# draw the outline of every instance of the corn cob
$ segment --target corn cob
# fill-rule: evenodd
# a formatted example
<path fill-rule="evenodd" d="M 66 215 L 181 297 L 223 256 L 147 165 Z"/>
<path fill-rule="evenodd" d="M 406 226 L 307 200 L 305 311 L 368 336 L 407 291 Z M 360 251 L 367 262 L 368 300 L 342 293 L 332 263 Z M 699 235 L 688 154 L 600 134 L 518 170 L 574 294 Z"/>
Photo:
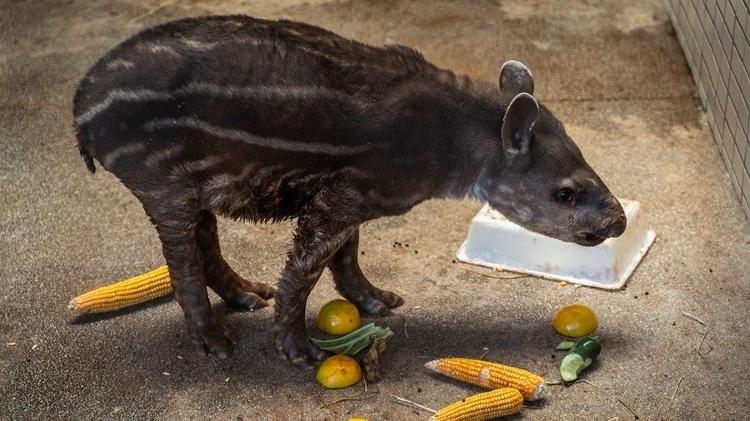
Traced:
<path fill-rule="evenodd" d="M 455 379 L 473 384 L 489 389 L 494 389 L 504 387 L 511 387 L 519 390 L 523 395 L 525 400 L 532 401 L 537 399 L 541 396 L 544 386 L 544 378 L 525 370 L 486 361 L 466 358 L 444 358 L 425 363 L 425 367 L 434 371 Z"/>
<path fill-rule="evenodd" d="M 128 279 L 123 280 L 89 291 L 72 299 L 67 307 L 79 314 L 107 312 L 116 310 L 151 300 L 172 293 L 172 289 L 169 272 L 167 266 L 161 266 L 151 271 Z"/>
<path fill-rule="evenodd" d="M 473 395 L 444 407 L 431 417 L 429 421 L 482 421 L 513 414 L 520 412 L 524 398 L 519 390 L 509 387 L 497 389 L 491 391 Z"/>

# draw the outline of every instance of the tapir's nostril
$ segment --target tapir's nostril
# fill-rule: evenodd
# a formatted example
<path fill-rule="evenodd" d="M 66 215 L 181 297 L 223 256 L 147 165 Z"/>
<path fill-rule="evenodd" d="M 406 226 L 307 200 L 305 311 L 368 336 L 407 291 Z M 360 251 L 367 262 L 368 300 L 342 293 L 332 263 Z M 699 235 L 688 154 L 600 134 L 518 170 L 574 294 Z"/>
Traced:
<path fill-rule="evenodd" d="M 609 227 L 608 237 L 618 237 L 623 234 L 626 228 L 627 223 L 626 218 L 623 214 L 622 216 L 612 223 Z"/>
<path fill-rule="evenodd" d="M 581 234 L 581 238 L 585 241 L 587 242 L 602 241 L 602 236 L 600 236 L 596 234 L 588 232 L 585 232 Z"/>

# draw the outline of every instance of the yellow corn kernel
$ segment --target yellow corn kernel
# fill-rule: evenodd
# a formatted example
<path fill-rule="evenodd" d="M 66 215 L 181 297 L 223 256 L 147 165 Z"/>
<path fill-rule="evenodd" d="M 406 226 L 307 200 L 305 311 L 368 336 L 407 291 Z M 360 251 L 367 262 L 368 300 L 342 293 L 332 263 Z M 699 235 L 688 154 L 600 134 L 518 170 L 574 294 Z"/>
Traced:
<path fill-rule="evenodd" d="M 513 414 L 520 412 L 522 405 L 524 399 L 520 391 L 514 388 L 507 387 L 473 395 L 444 407 L 431 417 L 429 421 L 482 421 Z"/>
<path fill-rule="evenodd" d="M 151 271 L 128 279 L 123 280 L 89 291 L 72 299 L 67 307 L 79 314 L 107 312 L 120 309 L 171 294 L 172 290 L 169 272 L 167 266 L 161 266 Z"/>
<path fill-rule="evenodd" d="M 425 367 L 434 371 L 455 379 L 480 386 L 489 389 L 493 389 L 505 387 L 510 387 L 520 390 L 525 400 L 532 401 L 540 398 L 544 387 L 544 379 L 538 375 L 522 369 L 482 360 L 463 358 L 445 358 L 426 362 Z"/>

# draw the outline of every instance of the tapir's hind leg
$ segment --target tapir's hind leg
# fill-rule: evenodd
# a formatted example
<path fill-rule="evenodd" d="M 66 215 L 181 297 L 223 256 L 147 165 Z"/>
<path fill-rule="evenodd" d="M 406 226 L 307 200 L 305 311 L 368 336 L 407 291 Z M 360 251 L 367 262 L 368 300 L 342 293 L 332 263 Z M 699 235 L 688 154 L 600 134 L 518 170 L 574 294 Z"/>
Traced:
<path fill-rule="evenodd" d="M 269 305 L 265 300 L 274 296 L 276 290 L 268 284 L 248 281 L 236 273 L 226 262 L 221 254 L 218 235 L 216 218 L 212 212 L 205 210 L 201 214 L 196 230 L 197 241 L 203 258 L 203 271 L 208 286 L 218 294 L 230 307 L 241 310 L 251 310 L 261 308 Z"/>
<path fill-rule="evenodd" d="M 184 312 L 189 337 L 198 350 L 203 353 L 207 352 L 226 359 L 233 346 L 222 325 L 216 318 L 212 310 L 207 293 L 207 284 L 203 268 L 204 259 L 198 244 L 196 229 L 200 220 L 200 213 L 190 199 L 190 191 L 176 187 L 159 195 L 149 198 L 144 195 L 139 196 L 149 217 L 157 230 L 177 300 Z"/>
<path fill-rule="evenodd" d="M 363 312 L 373 315 L 380 315 L 387 313 L 389 309 L 397 307 L 403 304 L 403 299 L 395 293 L 379 289 L 372 285 L 361 271 L 358 262 L 358 252 L 359 232 L 358 228 L 330 260 L 328 267 L 332 272 L 336 287 L 340 294 L 353 303 Z"/>

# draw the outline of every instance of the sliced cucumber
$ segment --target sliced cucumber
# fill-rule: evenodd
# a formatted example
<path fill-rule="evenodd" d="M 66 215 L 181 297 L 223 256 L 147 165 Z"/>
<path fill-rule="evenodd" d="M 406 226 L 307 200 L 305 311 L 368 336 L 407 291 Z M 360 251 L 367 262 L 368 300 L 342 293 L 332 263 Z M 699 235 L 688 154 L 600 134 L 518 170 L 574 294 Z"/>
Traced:
<path fill-rule="evenodd" d="M 564 340 L 557 345 L 556 350 L 561 351 L 569 350 L 574 347 L 576 343 L 577 342 Z"/>
<path fill-rule="evenodd" d="M 592 364 L 601 351 L 601 345 L 596 337 L 584 337 L 576 343 L 562 359 L 560 367 L 560 373 L 563 380 L 568 382 L 576 380 L 581 372 Z"/>
<path fill-rule="evenodd" d="M 601 351 L 601 345 L 597 337 L 593 336 L 588 336 L 579 340 L 569 352 L 574 352 L 584 357 L 585 358 L 589 358 L 593 360 L 597 358 Z"/>

